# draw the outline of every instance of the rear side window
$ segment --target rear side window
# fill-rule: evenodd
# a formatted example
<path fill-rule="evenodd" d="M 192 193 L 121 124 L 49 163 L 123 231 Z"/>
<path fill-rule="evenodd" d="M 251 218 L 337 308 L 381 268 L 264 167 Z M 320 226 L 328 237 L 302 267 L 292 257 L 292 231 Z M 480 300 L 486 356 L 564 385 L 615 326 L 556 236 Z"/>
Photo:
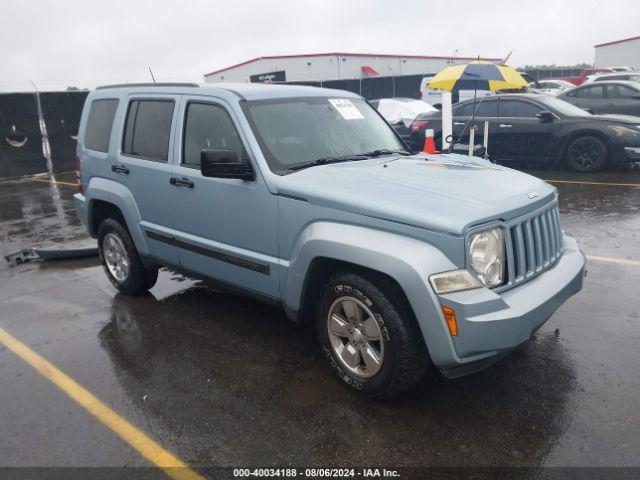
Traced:
<path fill-rule="evenodd" d="M 118 99 L 101 99 L 92 101 L 85 131 L 85 147 L 88 149 L 107 153 L 111 134 L 113 122 L 118 104 Z"/>
<path fill-rule="evenodd" d="M 170 100 L 135 100 L 130 103 L 125 126 L 123 145 L 123 154 L 134 156 L 153 161 L 164 162 L 168 161 L 169 140 L 174 109 L 174 102 Z"/>
<path fill-rule="evenodd" d="M 193 167 L 200 168 L 201 150 L 206 149 L 229 149 L 234 151 L 240 160 L 243 156 L 243 145 L 228 113 L 221 107 L 212 104 L 194 103 L 189 103 L 187 111 L 184 135 L 184 144 L 183 165 Z"/>

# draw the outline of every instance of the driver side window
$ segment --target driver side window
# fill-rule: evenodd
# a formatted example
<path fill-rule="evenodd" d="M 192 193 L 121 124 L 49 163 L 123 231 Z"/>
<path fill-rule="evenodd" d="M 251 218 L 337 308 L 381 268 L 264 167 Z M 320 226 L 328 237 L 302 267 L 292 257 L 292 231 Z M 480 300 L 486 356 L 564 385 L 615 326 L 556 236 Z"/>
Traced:
<path fill-rule="evenodd" d="M 239 159 L 243 157 L 243 144 L 229 115 L 224 108 L 211 104 L 193 102 L 188 104 L 186 114 L 183 143 L 183 156 L 182 163 L 187 167 L 200 168 L 201 149 L 229 149 L 235 151 Z"/>
<path fill-rule="evenodd" d="M 531 118 L 535 117 L 537 113 L 545 109 L 532 103 L 518 100 L 502 100 L 501 105 L 501 112 L 500 116 L 503 117 Z"/>

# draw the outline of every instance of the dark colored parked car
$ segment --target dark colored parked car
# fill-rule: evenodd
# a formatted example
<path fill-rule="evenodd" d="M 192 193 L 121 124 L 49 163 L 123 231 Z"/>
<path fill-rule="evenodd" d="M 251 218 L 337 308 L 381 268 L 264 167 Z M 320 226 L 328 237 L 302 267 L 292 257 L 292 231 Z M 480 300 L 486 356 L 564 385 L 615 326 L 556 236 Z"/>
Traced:
<path fill-rule="evenodd" d="M 588 172 L 601 169 L 605 164 L 640 161 L 640 118 L 621 115 L 593 115 L 558 98 L 539 94 L 508 94 L 485 97 L 477 104 L 475 113 L 476 137 L 481 143 L 484 132 L 484 122 L 489 121 L 489 134 L 488 151 L 491 159 L 499 162 L 521 161 L 564 164 L 575 170 Z M 426 127 L 435 129 L 437 147 L 441 148 L 441 112 L 419 115 L 411 126 L 411 147 L 418 150 L 422 147 Z M 453 106 L 453 136 L 463 143 L 467 142 L 474 105 L 473 101 L 466 101 Z"/>
<path fill-rule="evenodd" d="M 598 114 L 606 114 L 610 113 L 630 115 L 640 115 L 640 83 L 629 81 L 601 81 L 587 84 L 582 86 L 562 93 L 557 97 L 581 108 L 587 108 Z"/>

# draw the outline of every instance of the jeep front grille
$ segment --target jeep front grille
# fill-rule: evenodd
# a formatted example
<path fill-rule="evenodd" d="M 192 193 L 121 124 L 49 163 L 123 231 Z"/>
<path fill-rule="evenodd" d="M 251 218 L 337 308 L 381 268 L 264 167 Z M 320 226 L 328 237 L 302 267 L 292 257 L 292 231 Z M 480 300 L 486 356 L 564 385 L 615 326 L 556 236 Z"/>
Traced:
<path fill-rule="evenodd" d="M 506 223 L 505 228 L 506 239 L 507 267 L 508 271 L 507 282 L 502 289 L 517 285 L 534 277 L 543 272 L 555 264 L 562 255 L 563 247 L 562 231 L 560 225 L 558 207 L 555 202 L 551 207 L 545 207 L 542 211 L 538 210 L 527 216 Z"/>

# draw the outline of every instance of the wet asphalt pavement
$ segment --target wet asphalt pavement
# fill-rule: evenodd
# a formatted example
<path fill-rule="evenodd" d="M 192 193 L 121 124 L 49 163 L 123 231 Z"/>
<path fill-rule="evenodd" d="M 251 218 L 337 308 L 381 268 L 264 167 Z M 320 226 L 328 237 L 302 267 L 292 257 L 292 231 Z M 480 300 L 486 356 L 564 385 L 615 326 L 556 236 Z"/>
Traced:
<path fill-rule="evenodd" d="M 157 285 L 146 298 L 129 298 L 115 293 L 96 259 L 31 263 L 15 267 L 0 263 L 0 327 L 39 353 L 176 456 L 192 466 L 434 466 L 640 466 L 640 262 L 640 233 L 640 186 L 558 183 L 563 225 L 588 255 L 628 260 L 633 262 L 590 261 L 583 291 L 565 303 L 528 344 L 483 372 L 451 381 L 434 374 L 413 391 L 391 402 L 369 401 L 341 386 L 326 367 L 312 330 L 290 323 L 280 311 L 249 299 L 211 290 L 195 280 L 164 270 Z M 0 466 L 146 466 L 149 462 L 5 347 L 0 345 Z M 0 257 L 31 245 L 86 245 L 86 234 L 73 209 L 73 187 L 24 180 L 0 184 Z M 613 172 L 583 176 L 565 172 L 535 171 L 541 178 L 574 181 L 640 184 L 640 172 Z"/>

